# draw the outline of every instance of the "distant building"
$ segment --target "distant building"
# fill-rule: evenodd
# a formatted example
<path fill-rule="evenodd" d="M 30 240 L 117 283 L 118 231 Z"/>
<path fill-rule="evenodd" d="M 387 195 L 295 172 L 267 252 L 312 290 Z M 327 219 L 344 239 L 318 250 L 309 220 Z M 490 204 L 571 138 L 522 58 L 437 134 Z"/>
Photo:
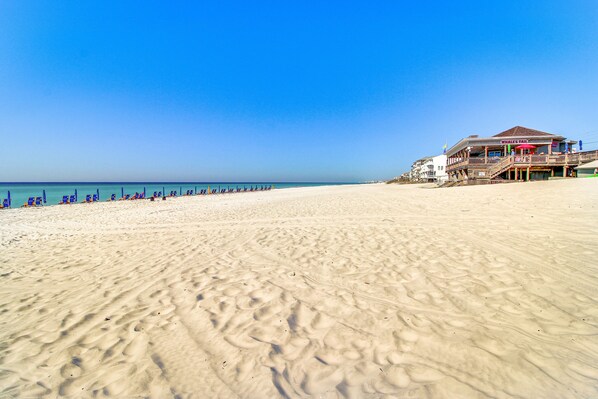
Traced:
<path fill-rule="evenodd" d="M 417 160 L 413 163 L 410 173 L 410 180 L 418 182 L 434 182 L 441 183 L 447 180 L 446 165 L 447 158 L 444 154 L 442 155 L 425 157 Z"/>
<path fill-rule="evenodd" d="M 577 173 L 577 177 L 584 177 L 597 176 L 598 174 L 598 160 L 580 165 L 577 167 L 575 169 Z"/>
<path fill-rule="evenodd" d="M 572 176 L 573 168 L 584 162 L 592 161 L 598 158 L 598 151 L 579 153 L 572 153 L 573 145 L 577 143 L 562 136 L 523 127 L 517 126 L 490 137 L 481 137 L 474 135 L 464 138 L 447 150 L 447 168 L 448 178 L 453 181 L 470 180 L 490 181 L 499 180 L 536 180 L 547 179 L 554 176 Z"/>
<path fill-rule="evenodd" d="M 440 183 L 445 183 L 448 179 L 448 175 L 446 170 L 447 164 L 447 156 L 444 154 L 432 157 L 433 165 L 435 182 Z"/>

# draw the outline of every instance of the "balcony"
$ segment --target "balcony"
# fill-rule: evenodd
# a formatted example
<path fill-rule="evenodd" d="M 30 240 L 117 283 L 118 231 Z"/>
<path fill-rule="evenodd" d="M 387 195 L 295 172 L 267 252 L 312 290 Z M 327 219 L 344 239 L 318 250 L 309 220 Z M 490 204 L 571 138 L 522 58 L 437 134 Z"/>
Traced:
<path fill-rule="evenodd" d="M 491 168 L 496 164 L 501 163 L 509 163 L 513 166 L 575 166 L 598 159 L 598 151 L 589 151 L 589 152 L 566 154 L 527 155 L 519 155 L 503 157 L 483 158 L 455 158 L 455 162 L 447 164 L 447 170 L 450 171 L 461 168 L 482 168 L 486 167 Z"/>

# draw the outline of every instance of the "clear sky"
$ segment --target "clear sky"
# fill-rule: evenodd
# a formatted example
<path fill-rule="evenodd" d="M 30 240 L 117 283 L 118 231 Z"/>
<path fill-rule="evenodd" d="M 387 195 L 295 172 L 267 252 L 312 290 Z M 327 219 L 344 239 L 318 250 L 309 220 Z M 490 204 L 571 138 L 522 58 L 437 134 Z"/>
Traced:
<path fill-rule="evenodd" d="M 0 1 L 0 181 L 264 181 L 354 181 L 389 178 L 407 170 L 415 158 L 442 152 L 443 143 L 450 145 L 469 134 L 492 135 L 518 124 L 587 141 L 587 149 L 598 144 L 598 1 L 366 1 L 286 1 L 232 2 L 219 0 L 214 2 Z"/>

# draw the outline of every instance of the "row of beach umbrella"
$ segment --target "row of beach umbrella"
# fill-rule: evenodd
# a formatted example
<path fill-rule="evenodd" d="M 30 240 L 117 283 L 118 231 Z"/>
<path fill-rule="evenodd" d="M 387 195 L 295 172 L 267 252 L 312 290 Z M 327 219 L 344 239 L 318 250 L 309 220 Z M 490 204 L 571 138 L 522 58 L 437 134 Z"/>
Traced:
<path fill-rule="evenodd" d="M 23 206 L 35 206 L 45 204 L 47 203 L 46 190 L 44 189 L 41 197 L 29 197 L 28 203 Z M 11 193 L 8 190 L 7 194 L 7 198 L 0 202 L 0 208 L 8 208 L 12 207 Z M 261 186 L 255 185 L 257 186 L 250 185 L 250 191 L 260 191 L 272 189 L 273 185 Z M 76 188 L 73 195 L 62 196 L 69 199 L 69 203 L 78 202 L 78 192 Z M 96 193 L 93 197 L 93 202 L 100 200 L 100 190 L 96 188 Z M 188 190 L 186 194 L 194 195 L 198 194 L 197 186 L 195 186 L 194 190 Z M 167 196 L 165 191 L 165 187 L 163 185 L 161 193 L 163 197 Z M 143 189 L 143 195 L 138 198 L 146 198 L 146 186 Z M 124 187 L 121 187 L 121 198 L 125 198 Z M 183 196 L 182 186 L 180 186 L 178 195 Z M 210 190 L 210 185 L 204 194 L 213 194 Z M 222 191 L 220 184 L 216 193 L 221 193 Z M 230 186 L 227 186 L 227 189 L 223 192 L 230 192 Z M 244 185 L 242 191 L 247 191 L 247 187 Z M 236 191 L 239 191 L 239 186 L 236 186 Z M 86 200 L 92 196 L 88 194 Z M 174 192 L 176 196 L 176 190 Z M 65 202 L 60 202 L 61 204 Z"/>

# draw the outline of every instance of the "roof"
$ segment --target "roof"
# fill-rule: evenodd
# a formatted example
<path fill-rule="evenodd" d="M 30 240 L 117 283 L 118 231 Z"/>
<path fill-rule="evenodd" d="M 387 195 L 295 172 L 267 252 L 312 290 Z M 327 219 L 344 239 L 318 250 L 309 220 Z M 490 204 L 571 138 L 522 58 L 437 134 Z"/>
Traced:
<path fill-rule="evenodd" d="M 562 142 L 565 138 L 565 137 L 536 130 L 520 126 L 517 126 L 490 137 L 480 137 L 477 135 L 471 135 L 462 139 L 446 151 L 447 156 L 451 156 L 457 152 L 466 148 L 469 146 L 479 146 L 504 144 L 503 141 L 512 140 L 529 140 L 529 144 L 540 145 L 545 145 L 553 141 Z M 575 144 L 577 141 L 568 140 L 568 144 Z M 518 142 L 512 142 L 516 144 Z"/>
<path fill-rule="evenodd" d="M 597 160 L 584 164 L 580 165 L 574 168 L 575 170 L 582 169 L 591 169 L 598 168 L 598 160 Z"/>
<path fill-rule="evenodd" d="M 538 137 L 555 136 L 555 135 L 541 131 L 520 126 L 516 126 L 512 128 L 504 131 L 493 136 L 494 137 L 518 137 L 525 136 L 534 137 Z"/>

